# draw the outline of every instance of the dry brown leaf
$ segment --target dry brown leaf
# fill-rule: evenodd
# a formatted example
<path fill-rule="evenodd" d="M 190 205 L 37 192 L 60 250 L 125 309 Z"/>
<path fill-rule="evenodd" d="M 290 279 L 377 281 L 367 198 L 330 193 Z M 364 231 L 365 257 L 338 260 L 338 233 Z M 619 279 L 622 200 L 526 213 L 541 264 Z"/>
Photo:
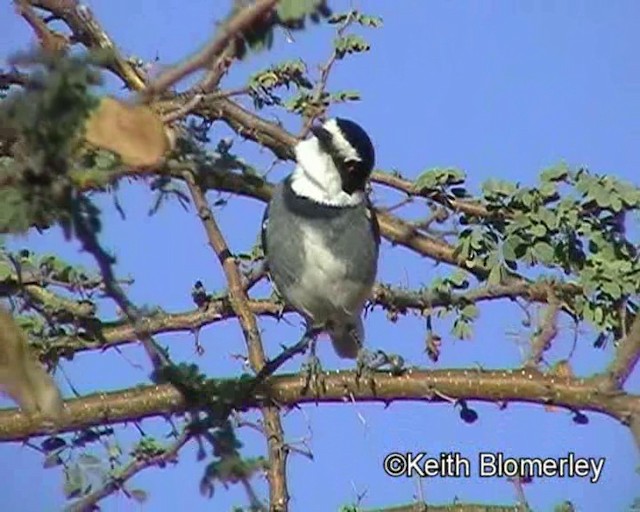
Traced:
<path fill-rule="evenodd" d="M 30 414 L 40 411 L 46 418 L 56 421 L 60 419 L 63 412 L 63 403 L 61 395 L 53 379 L 39 363 L 32 353 L 25 335 L 21 328 L 16 324 L 9 312 L 0 306 L 0 391 L 4 391 L 26 412 Z"/>
<path fill-rule="evenodd" d="M 105 97 L 100 100 L 98 107 L 92 111 L 85 125 L 85 138 L 88 143 L 98 148 L 108 150 L 118 154 L 126 165 L 136 167 L 149 167 L 161 163 L 165 154 L 170 148 L 170 141 L 160 116 L 149 107 L 144 105 L 132 105 L 110 97 Z"/>
<path fill-rule="evenodd" d="M 565 359 L 559 361 L 551 368 L 549 373 L 561 377 L 574 377 L 574 375 L 569 361 Z"/>

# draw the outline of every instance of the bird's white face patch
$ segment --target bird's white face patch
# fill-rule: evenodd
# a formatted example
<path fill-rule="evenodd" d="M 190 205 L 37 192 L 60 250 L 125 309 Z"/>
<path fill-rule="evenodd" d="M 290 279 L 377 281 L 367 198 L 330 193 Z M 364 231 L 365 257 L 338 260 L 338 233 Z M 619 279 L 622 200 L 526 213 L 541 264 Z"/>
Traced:
<path fill-rule="evenodd" d="M 323 127 L 329 132 L 331 133 L 334 145 L 345 161 L 360 161 L 362 160 L 353 146 L 346 140 L 335 119 L 331 119 L 324 123 Z"/>
<path fill-rule="evenodd" d="M 348 194 L 342 190 L 342 181 L 330 155 L 323 152 L 316 137 L 312 137 L 298 143 L 295 147 L 296 160 L 298 164 L 292 175 L 291 185 L 294 192 L 300 196 L 308 198 L 316 202 L 333 206 L 354 206 L 362 203 L 364 199 L 364 194 L 360 191 Z"/>

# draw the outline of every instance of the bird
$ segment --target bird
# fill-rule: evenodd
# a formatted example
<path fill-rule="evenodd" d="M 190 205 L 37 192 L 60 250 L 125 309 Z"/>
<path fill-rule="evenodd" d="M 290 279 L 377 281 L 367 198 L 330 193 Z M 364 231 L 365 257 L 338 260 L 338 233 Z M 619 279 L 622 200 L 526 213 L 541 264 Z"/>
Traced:
<path fill-rule="evenodd" d="M 307 333 L 312 333 L 312 352 L 315 356 L 315 336 L 323 331 L 329 334 L 335 353 L 342 359 L 358 359 L 363 348 L 365 334 L 362 318 L 363 309 L 370 296 L 377 275 L 380 240 L 379 225 L 366 189 L 375 161 L 375 148 L 367 132 L 355 121 L 336 117 L 310 128 L 311 136 L 294 145 L 296 165 L 294 171 L 276 186 L 263 215 L 261 238 L 268 274 L 278 294 L 306 320 Z"/>

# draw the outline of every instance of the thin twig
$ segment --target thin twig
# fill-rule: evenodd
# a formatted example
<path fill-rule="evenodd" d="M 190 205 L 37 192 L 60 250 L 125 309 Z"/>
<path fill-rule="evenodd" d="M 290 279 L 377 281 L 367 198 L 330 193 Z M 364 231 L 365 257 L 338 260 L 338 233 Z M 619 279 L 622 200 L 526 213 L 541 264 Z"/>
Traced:
<path fill-rule="evenodd" d="M 332 68 L 338 57 L 338 52 L 334 49 L 326 63 L 320 69 L 321 73 L 320 78 L 317 82 L 312 98 L 312 103 L 319 103 L 326 90 L 328 81 Z M 312 114 L 307 119 L 299 136 L 300 139 L 304 139 L 308 134 L 315 120 L 325 114 L 326 108 L 315 109 Z M 344 21 L 337 30 L 338 37 L 342 37 L 345 31 L 354 20 L 353 11 L 350 11 Z"/>
<path fill-rule="evenodd" d="M 142 316 L 137 308 L 128 298 L 116 280 L 113 270 L 113 257 L 106 253 L 99 243 L 96 235 L 88 224 L 86 220 L 77 208 L 73 208 L 72 212 L 76 234 L 84 249 L 92 255 L 97 263 L 103 279 L 106 294 L 114 300 L 134 328 L 136 335 L 143 345 L 148 356 L 152 363 L 154 372 L 158 372 L 162 368 L 169 363 L 168 357 L 161 350 L 148 332 L 142 328 L 141 323 Z"/>
<path fill-rule="evenodd" d="M 193 94 L 190 99 L 176 109 L 164 115 L 162 120 L 166 123 L 170 123 L 176 120 L 184 117 L 192 112 L 203 101 L 211 101 L 217 99 L 243 95 L 248 93 L 249 90 L 246 86 L 241 88 L 234 89 L 227 91 L 223 91 L 205 94 L 204 92 L 200 92 Z"/>
<path fill-rule="evenodd" d="M 50 29 L 45 22 L 35 11 L 27 0 L 14 0 L 17 12 L 21 15 L 30 26 L 38 39 L 41 46 L 47 53 L 58 53 L 65 52 L 69 45 L 69 41 L 67 37 Z"/>
<path fill-rule="evenodd" d="M 6 89 L 13 85 L 22 86 L 26 86 L 29 82 L 29 78 L 28 74 L 19 71 L 15 69 L 8 71 L 4 71 L 0 70 L 0 90 Z M 0 187 L 3 186 L 1 181 L 0 183 Z"/>
<path fill-rule="evenodd" d="M 176 460 L 179 451 L 191 438 L 193 434 L 187 426 L 176 440 L 168 447 L 161 454 L 140 459 L 135 459 L 126 466 L 117 476 L 111 477 L 99 488 L 83 498 L 71 504 L 68 508 L 68 512 L 85 512 L 94 510 L 97 503 L 103 499 L 119 490 L 124 489 L 124 485 L 137 474 L 148 467 L 157 466 L 162 466 L 169 462 Z"/>
<path fill-rule="evenodd" d="M 548 295 L 548 306 L 541 324 L 538 328 L 536 333 L 531 341 L 530 348 L 530 354 L 525 363 L 526 367 L 537 367 L 542 360 L 545 352 L 549 349 L 554 338 L 557 336 L 558 330 L 557 326 L 558 316 L 561 309 L 561 304 L 551 288 Z"/>
<path fill-rule="evenodd" d="M 428 308 L 437 308 L 514 298 L 534 293 L 534 288 L 524 284 L 483 286 L 464 293 L 420 291 L 413 291 L 380 283 L 374 286 L 371 303 L 388 311 L 404 313 L 409 310 L 420 312 Z M 215 323 L 224 321 L 236 316 L 228 296 L 221 296 L 208 302 L 206 308 L 176 313 L 154 313 L 140 318 L 147 333 L 152 334 L 186 331 L 193 331 Z M 126 320 L 104 321 L 100 330 L 91 337 L 63 336 L 51 339 L 47 344 L 46 350 L 50 355 L 63 354 L 67 355 L 92 350 L 101 350 L 129 343 L 136 339 L 135 328 Z M 256 315 L 280 318 L 284 314 L 292 311 L 291 307 L 277 301 L 266 299 L 250 299 L 247 304 L 252 313 Z M 243 281 L 244 290 L 249 290 L 252 281 Z"/>
<path fill-rule="evenodd" d="M 144 91 L 144 95 L 148 98 L 158 94 L 168 89 L 174 84 L 188 75 L 200 69 L 205 68 L 213 63 L 215 58 L 225 50 L 230 41 L 238 36 L 260 19 L 265 17 L 276 5 L 277 0 L 259 0 L 240 11 L 222 27 L 216 37 L 201 50 L 165 72 L 149 84 Z"/>
<path fill-rule="evenodd" d="M 528 504 L 525 493 L 524 494 L 523 480 L 518 476 L 509 479 L 513 484 L 515 489 L 518 502 L 517 508 L 517 512 L 527 512 L 530 510 Z"/>
<path fill-rule="evenodd" d="M 76 0 L 29 0 L 34 6 L 52 13 L 53 17 L 63 20 L 69 27 L 73 33 L 73 40 L 80 42 L 90 49 L 94 50 L 99 49 L 107 51 L 111 57 L 105 66 L 122 80 L 131 89 L 137 91 L 142 89 L 145 84 L 145 78 L 141 70 L 129 61 L 121 56 L 116 46 L 95 18 L 90 8 L 85 4 L 81 4 Z"/>

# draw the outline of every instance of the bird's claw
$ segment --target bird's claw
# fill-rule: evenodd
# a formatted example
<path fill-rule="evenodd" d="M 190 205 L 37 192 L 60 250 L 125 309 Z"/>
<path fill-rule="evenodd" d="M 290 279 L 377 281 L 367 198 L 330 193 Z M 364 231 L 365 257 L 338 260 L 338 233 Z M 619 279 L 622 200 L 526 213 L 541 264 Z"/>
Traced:
<path fill-rule="evenodd" d="M 403 373 L 405 369 L 404 364 L 404 360 L 401 355 L 393 354 L 388 354 L 380 350 L 373 352 L 367 351 L 366 349 L 362 349 L 358 352 L 356 371 L 356 380 L 367 374 L 371 377 L 373 372 L 380 371 L 386 369 L 394 375 L 399 375 Z"/>
<path fill-rule="evenodd" d="M 379 349 L 375 355 L 377 359 L 374 363 L 376 370 L 387 369 L 392 375 L 401 375 L 405 370 L 405 362 L 403 357 L 398 354 L 388 354 Z"/>
<path fill-rule="evenodd" d="M 311 354 L 308 358 L 307 362 L 303 364 L 303 371 L 305 374 L 305 381 L 304 392 L 306 393 L 309 389 L 313 389 L 314 393 L 317 398 L 321 393 L 324 387 L 324 380 L 322 375 L 323 369 L 319 358 L 315 354 Z"/>
<path fill-rule="evenodd" d="M 316 339 L 313 337 L 310 344 L 310 353 L 306 362 L 302 366 L 302 370 L 305 375 L 305 379 L 304 394 L 311 388 L 312 388 L 316 397 L 319 397 L 325 386 L 324 387 L 323 369 L 320 360 L 316 354 Z"/>

